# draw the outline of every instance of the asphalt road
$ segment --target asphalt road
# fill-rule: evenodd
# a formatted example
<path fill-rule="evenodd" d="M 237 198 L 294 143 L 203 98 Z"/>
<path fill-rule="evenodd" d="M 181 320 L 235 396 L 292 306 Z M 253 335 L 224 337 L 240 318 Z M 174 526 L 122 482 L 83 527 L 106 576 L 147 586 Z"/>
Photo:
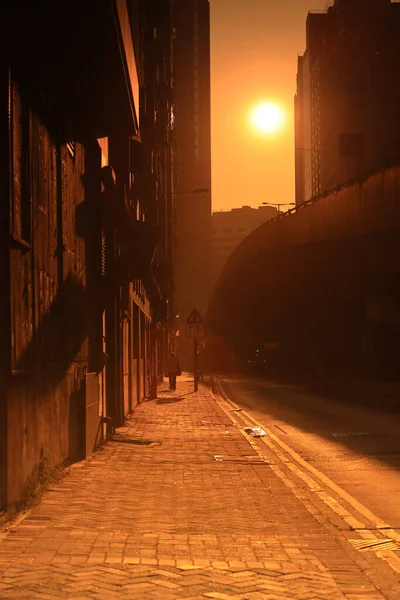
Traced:
<path fill-rule="evenodd" d="M 303 458 L 378 516 L 396 529 L 400 529 L 400 415 L 384 413 L 377 408 L 350 405 L 342 401 L 322 397 L 294 386 L 245 378 L 239 379 L 221 379 L 225 392 L 237 405 L 246 410 L 259 422 L 271 430 Z"/>

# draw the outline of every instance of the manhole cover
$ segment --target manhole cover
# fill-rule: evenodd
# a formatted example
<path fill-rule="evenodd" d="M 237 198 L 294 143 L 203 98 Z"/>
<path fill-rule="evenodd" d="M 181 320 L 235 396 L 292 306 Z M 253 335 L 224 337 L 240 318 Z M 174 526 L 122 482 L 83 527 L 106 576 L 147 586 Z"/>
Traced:
<path fill-rule="evenodd" d="M 258 455 L 244 456 L 218 455 L 214 455 L 214 460 L 217 462 L 231 462 L 248 464 L 249 463 L 253 464 L 254 463 L 264 463 L 271 464 L 272 461 L 265 456 Z"/>
<path fill-rule="evenodd" d="M 378 551 L 399 550 L 400 548 L 400 544 L 390 539 L 384 539 L 368 540 L 358 539 L 356 540 L 349 540 L 352 545 L 357 549 L 361 551 Z"/>

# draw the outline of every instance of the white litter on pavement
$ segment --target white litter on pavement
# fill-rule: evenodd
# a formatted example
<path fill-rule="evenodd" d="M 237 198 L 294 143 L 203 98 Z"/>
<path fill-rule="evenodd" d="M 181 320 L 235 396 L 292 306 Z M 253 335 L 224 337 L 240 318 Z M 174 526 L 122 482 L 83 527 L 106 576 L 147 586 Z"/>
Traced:
<path fill-rule="evenodd" d="M 266 434 L 264 430 L 259 427 L 256 427 L 252 428 L 248 428 L 244 429 L 245 433 L 253 437 L 261 437 L 266 436 Z"/>

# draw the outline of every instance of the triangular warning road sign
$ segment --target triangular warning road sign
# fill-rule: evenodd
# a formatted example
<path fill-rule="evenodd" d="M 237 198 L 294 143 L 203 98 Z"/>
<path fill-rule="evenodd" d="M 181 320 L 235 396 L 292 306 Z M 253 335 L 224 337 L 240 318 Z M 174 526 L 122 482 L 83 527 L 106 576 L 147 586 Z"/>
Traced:
<path fill-rule="evenodd" d="M 203 322 L 201 317 L 199 313 L 196 309 L 193 309 L 189 316 L 187 320 L 187 324 L 202 324 Z"/>

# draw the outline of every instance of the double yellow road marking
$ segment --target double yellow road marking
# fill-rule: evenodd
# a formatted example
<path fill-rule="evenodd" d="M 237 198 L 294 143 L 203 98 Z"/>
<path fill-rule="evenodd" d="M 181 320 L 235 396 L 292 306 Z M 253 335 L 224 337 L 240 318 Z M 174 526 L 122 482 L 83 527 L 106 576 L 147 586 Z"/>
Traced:
<path fill-rule="evenodd" d="M 291 472 L 304 482 L 311 491 L 332 511 L 340 517 L 351 529 L 355 530 L 360 537 L 367 540 L 380 540 L 382 536 L 395 542 L 400 542 L 400 534 L 342 488 L 336 484 L 328 477 L 307 462 L 294 450 L 265 426 L 257 422 L 250 413 L 236 405 L 225 393 L 221 382 L 217 381 L 218 394 L 213 396 L 223 411 L 236 426 L 257 453 L 263 457 L 263 453 L 258 444 L 245 433 L 244 429 L 250 427 L 259 427 L 266 432 L 267 436 L 256 439 L 266 445 L 284 465 Z M 385 560 L 396 572 L 400 573 L 400 557 L 393 551 L 376 551 L 377 555 Z M 286 486 L 293 490 L 296 486 L 278 465 L 270 465 L 270 467 Z M 350 507 L 350 511 L 326 490 L 327 488 Z M 365 522 L 361 521 L 360 516 L 369 523 L 368 528 Z M 379 538 L 373 531 L 379 531 Z"/>

